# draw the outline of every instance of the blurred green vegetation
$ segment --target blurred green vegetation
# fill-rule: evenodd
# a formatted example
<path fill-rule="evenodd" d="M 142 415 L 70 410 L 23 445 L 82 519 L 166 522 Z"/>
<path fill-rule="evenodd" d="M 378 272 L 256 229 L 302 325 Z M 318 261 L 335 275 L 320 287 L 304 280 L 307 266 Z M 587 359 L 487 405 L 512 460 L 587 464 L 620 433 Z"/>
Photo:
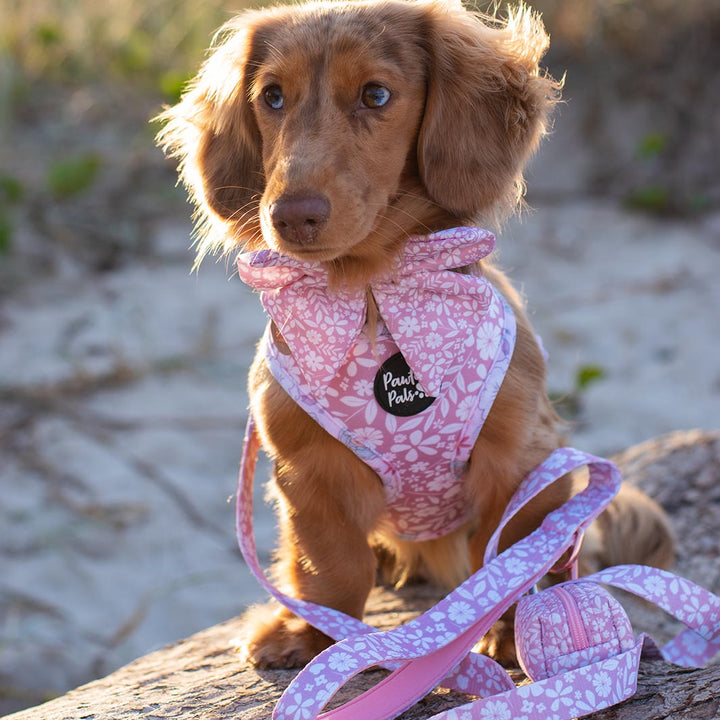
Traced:
<path fill-rule="evenodd" d="M 147 252 L 148 223 L 181 207 L 185 199 L 180 191 L 170 194 L 174 181 L 172 169 L 153 145 L 154 128 L 147 123 L 164 105 L 177 101 L 187 80 L 194 75 L 218 27 L 249 4 L 244 0 L 105 0 L 0 0 L 0 296 L 22 277 L 30 278 L 41 262 L 50 270 L 61 265 L 61 253 L 91 270 L 107 270 L 140 252 Z"/>
<path fill-rule="evenodd" d="M 579 367 L 576 372 L 575 385 L 575 391 L 579 393 L 585 390 L 594 383 L 605 378 L 607 373 L 603 367 L 595 364 L 584 364 Z"/>
<path fill-rule="evenodd" d="M 244 8 L 248 3 L 215 0 L 199 3 L 189 0 L 104 0 L 100 2 L 85 0 L 0 0 L 0 54 L 6 76 L 9 69 L 20 83 L 39 79 L 73 84 L 97 81 L 126 81 L 161 93 L 171 100 L 176 98 L 184 81 L 193 74 L 215 30 L 235 12 Z"/>
<path fill-rule="evenodd" d="M 78 157 L 68 158 L 52 162 L 47 170 L 47 183 L 50 190 L 56 198 L 69 198 L 82 192 L 92 185 L 101 167 L 101 159 L 96 153 L 86 153 Z"/>
<path fill-rule="evenodd" d="M 21 182 L 16 178 L 9 175 L 0 174 L 0 256 L 6 255 L 10 252 L 12 243 L 13 221 L 13 217 L 14 207 L 21 201 L 23 194 L 23 187 Z"/>
<path fill-rule="evenodd" d="M 590 386 L 606 378 L 608 372 L 600 365 L 592 363 L 586 363 L 576 368 L 573 386 L 568 392 L 550 392 L 550 397 L 556 411 L 564 421 L 573 423 L 580 422 L 583 409 L 583 399 Z"/>

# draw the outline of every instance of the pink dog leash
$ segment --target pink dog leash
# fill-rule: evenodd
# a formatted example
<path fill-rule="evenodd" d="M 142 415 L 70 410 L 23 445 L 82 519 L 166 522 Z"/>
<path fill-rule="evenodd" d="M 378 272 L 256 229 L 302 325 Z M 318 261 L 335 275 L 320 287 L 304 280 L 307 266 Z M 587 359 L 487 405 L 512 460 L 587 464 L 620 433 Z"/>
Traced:
<path fill-rule="evenodd" d="M 254 548 L 251 505 L 252 483 L 259 442 L 251 419 L 248 426 L 238 499 L 238 539 L 249 566 L 267 590 L 290 609 L 336 639 L 347 638 L 326 650 L 299 673 L 277 704 L 274 719 L 310 720 L 319 716 L 331 720 L 370 720 L 394 718 L 438 684 L 483 698 L 435 716 L 432 720 L 570 720 L 618 703 L 634 694 L 641 653 L 689 666 L 702 666 L 720 650 L 720 598 L 694 584 L 667 572 L 640 566 L 619 566 L 527 596 L 522 596 L 577 540 L 579 534 L 609 502 L 619 487 L 619 475 L 613 464 L 567 448 L 556 452 L 525 480 L 507 508 L 503 521 L 488 545 L 487 565 L 432 609 L 398 629 L 382 632 L 342 613 L 281 594 L 263 575 Z M 587 489 L 547 517 L 541 528 L 497 557 L 493 556 L 502 527 L 533 497 L 565 473 L 587 463 L 591 468 L 591 483 Z M 624 610 L 598 583 L 610 584 L 649 600 L 689 626 L 661 650 L 645 634 L 635 638 Z M 516 641 L 521 667 L 534 682 L 516 688 L 506 671 L 488 657 L 467 651 L 517 598 Z M 393 668 L 392 674 L 358 698 L 330 712 L 319 715 L 330 697 L 354 675 L 377 664 Z"/>
<path fill-rule="evenodd" d="M 516 617 L 516 642 L 520 664 L 532 683 L 490 695 L 433 716 L 433 720 L 571 720 L 619 703 L 635 694 L 641 655 L 689 666 L 702 666 L 720 650 L 720 598 L 694 584 L 664 571 L 642 566 L 618 566 L 579 580 L 574 580 L 519 599 Z M 273 715 L 274 719 L 376 720 L 393 718 L 427 693 L 425 678 L 439 665 L 441 670 L 468 646 L 462 632 L 445 647 L 408 662 L 376 686 L 338 708 L 319 715 L 321 708 L 349 678 L 385 658 L 399 655 L 397 634 L 417 623 L 423 630 L 446 619 L 437 611 L 443 603 L 402 628 L 339 642 L 312 661 L 286 690 Z M 661 649 L 646 634 L 634 638 L 632 626 L 620 603 L 597 583 L 601 582 L 629 591 L 654 603 L 689 627 Z M 482 633 L 483 618 L 472 627 Z M 491 611 L 484 617 L 491 620 L 499 613 Z M 502 564 L 504 554 L 490 564 Z"/>
<path fill-rule="evenodd" d="M 609 462 L 571 449 L 559 450 L 529 476 L 509 506 L 490 544 L 494 547 L 504 526 L 521 507 L 557 479 L 575 468 L 590 464 L 591 484 L 559 511 L 548 516 L 540 529 L 482 569 L 429 612 L 395 631 L 399 637 L 391 636 L 389 651 L 371 650 L 378 637 L 386 636 L 364 623 L 334 610 L 289 597 L 279 592 L 262 574 L 253 542 L 251 502 L 253 477 L 259 442 L 252 418 L 248 424 L 240 476 L 237 513 L 238 540 L 248 565 L 268 592 L 294 612 L 335 639 L 348 638 L 347 645 L 336 645 L 328 669 L 336 673 L 335 683 L 317 668 L 323 653 L 299 675 L 278 704 L 275 717 L 314 717 L 337 688 L 363 668 L 379 664 L 395 668 L 392 684 L 385 682 L 376 687 L 360 709 L 354 706 L 350 713 L 362 711 L 364 717 L 393 717 L 437 684 L 471 694 L 485 696 L 514 690 L 515 686 L 506 671 L 488 657 L 468 651 L 510 605 L 548 571 L 576 540 L 579 532 L 597 516 L 617 492 L 620 481 L 618 470 Z M 305 690 L 298 696 L 295 689 L 301 682 Z"/>
<path fill-rule="evenodd" d="M 641 655 L 693 667 L 702 666 L 720 651 L 720 598 L 693 583 L 662 570 L 641 566 L 619 566 L 519 598 L 515 622 L 517 652 L 522 668 L 533 683 L 499 692 L 434 716 L 433 720 L 571 720 L 616 704 L 634 695 Z M 285 692 L 272 717 L 285 720 L 308 720 L 319 717 L 325 720 L 384 720 L 395 717 L 425 694 L 433 669 L 437 677 L 481 635 L 507 606 L 509 596 L 518 597 L 522 588 L 508 572 L 521 541 L 490 563 L 434 608 L 401 628 L 345 640 L 324 651 L 303 670 Z M 402 636 L 430 630 L 439 623 L 448 623 L 447 605 L 466 597 L 472 610 L 469 630 L 453 627 L 454 639 L 422 656 L 414 657 L 370 690 L 335 710 L 319 714 L 332 695 L 353 676 L 384 659 L 411 658 Z M 623 607 L 599 583 L 610 585 L 631 592 L 655 604 L 688 627 L 660 650 L 649 635 L 635 636 Z M 509 592 L 490 610 L 485 598 L 463 594 L 487 568 L 508 582 Z M 545 523 L 534 535 L 553 541 Z M 553 514 L 563 516 L 571 501 Z M 532 473 L 524 487 L 532 485 Z"/>

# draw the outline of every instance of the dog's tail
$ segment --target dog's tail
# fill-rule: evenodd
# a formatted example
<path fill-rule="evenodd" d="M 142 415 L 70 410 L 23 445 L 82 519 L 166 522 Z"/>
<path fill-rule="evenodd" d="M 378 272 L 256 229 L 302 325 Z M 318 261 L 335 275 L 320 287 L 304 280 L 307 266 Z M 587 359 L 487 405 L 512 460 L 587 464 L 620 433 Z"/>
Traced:
<path fill-rule="evenodd" d="M 581 575 L 586 575 L 614 565 L 627 564 L 642 564 L 668 570 L 675 563 L 675 537 L 669 518 L 660 506 L 639 489 L 627 483 L 623 483 L 620 492 L 607 508 L 587 530 L 579 558 L 579 570 Z"/>

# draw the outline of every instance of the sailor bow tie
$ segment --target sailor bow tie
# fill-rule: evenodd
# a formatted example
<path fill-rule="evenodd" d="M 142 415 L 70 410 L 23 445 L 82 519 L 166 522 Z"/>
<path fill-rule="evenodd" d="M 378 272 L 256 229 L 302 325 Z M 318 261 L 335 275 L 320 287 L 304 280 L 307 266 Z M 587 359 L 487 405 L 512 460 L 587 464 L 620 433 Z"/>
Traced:
<path fill-rule="evenodd" d="M 493 291 L 491 285 L 475 276 L 450 271 L 470 264 L 492 253 L 495 242 L 492 234 L 485 230 L 463 227 L 422 236 L 410 237 L 393 270 L 370 281 L 370 288 L 382 317 L 393 339 L 424 390 L 433 397 L 439 394 L 442 382 L 450 367 L 467 348 L 475 347 L 478 322 L 491 306 Z M 329 289 L 327 271 L 323 264 L 303 262 L 270 250 L 239 254 L 237 261 L 238 274 L 245 283 L 261 292 L 261 303 L 278 328 L 311 389 L 321 397 L 344 363 L 366 322 L 367 306 L 367 289 Z"/>

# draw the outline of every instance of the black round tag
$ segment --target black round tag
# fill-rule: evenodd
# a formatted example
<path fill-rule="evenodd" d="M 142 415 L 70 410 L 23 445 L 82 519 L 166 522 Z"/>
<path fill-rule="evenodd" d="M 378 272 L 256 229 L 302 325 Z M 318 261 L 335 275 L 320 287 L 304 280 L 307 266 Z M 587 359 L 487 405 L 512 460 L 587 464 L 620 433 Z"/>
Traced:
<path fill-rule="evenodd" d="M 424 392 L 402 354 L 398 352 L 386 360 L 377 372 L 374 382 L 374 394 L 379 405 L 387 412 L 397 416 L 405 417 L 418 414 L 431 405 L 435 399 Z"/>

